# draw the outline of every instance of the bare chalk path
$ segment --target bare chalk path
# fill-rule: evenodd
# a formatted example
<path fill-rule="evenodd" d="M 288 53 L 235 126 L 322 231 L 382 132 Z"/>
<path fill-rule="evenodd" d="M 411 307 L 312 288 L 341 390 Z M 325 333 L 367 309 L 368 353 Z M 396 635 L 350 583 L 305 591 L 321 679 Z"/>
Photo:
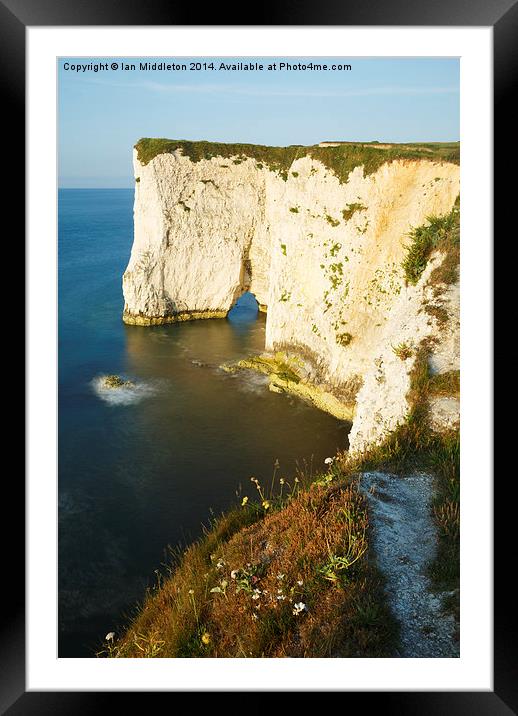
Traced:
<path fill-rule="evenodd" d="M 437 538 L 436 529 L 432 519 L 430 506 L 433 495 L 433 477 L 424 473 L 404 477 L 378 472 L 369 472 L 362 475 L 361 484 L 368 497 L 373 527 L 373 541 L 379 567 L 386 577 L 386 590 L 390 605 L 401 628 L 399 657 L 459 657 L 459 643 L 454 639 L 455 625 L 453 616 L 443 613 L 442 600 L 448 593 L 433 593 L 426 571 L 429 564 L 435 557 Z"/>

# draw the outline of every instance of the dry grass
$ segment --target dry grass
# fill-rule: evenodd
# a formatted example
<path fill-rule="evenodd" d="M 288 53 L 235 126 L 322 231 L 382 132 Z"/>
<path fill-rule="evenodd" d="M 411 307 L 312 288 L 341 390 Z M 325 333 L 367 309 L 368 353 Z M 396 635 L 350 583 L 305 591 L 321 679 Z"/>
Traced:
<path fill-rule="evenodd" d="M 447 372 L 430 376 L 429 381 L 429 394 L 435 396 L 460 396 L 460 370 L 453 370 Z"/>
<path fill-rule="evenodd" d="M 436 505 L 434 509 L 435 518 L 441 534 L 444 538 L 457 539 L 460 531 L 460 511 L 458 502 L 447 499 L 440 504 Z"/>
<path fill-rule="evenodd" d="M 413 347 L 406 343 L 401 343 L 396 346 L 392 346 L 393 353 L 402 360 L 406 360 L 412 356 L 414 352 Z"/>
<path fill-rule="evenodd" d="M 379 657 L 392 654 L 397 627 L 384 604 L 382 581 L 369 557 L 367 505 L 354 480 L 334 485 L 337 479 L 330 471 L 325 478 L 300 491 L 297 484 L 276 510 L 272 504 L 265 514 L 257 505 L 245 505 L 235 519 L 234 528 L 243 518 L 251 523 L 230 536 L 227 515 L 203 539 L 187 550 L 179 566 L 155 592 L 148 595 L 141 611 L 122 638 L 103 653 L 115 657 Z"/>
<path fill-rule="evenodd" d="M 442 303 L 437 303 L 433 304 L 429 303 L 424 303 L 424 309 L 427 314 L 434 317 L 436 319 L 440 326 L 444 326 L 447 324 L 449 317 L 448 313 L 446 309 Z"/>
<path fill-rule="evenodd" d="M 433 516 L 438 529 L 438 549 L 435 561 L 430 565 L 429 572 L 434 587 L 440 590 L 455 591 L 454 601 L 451 605 L 451 609 L 457 616 L 459 611 L 460 543 L 460 440 L 458 431 L 452 431 L 438 440 L 430 460 L 431 469 L 436 476 L 436 494 L 433 504 Z"/>

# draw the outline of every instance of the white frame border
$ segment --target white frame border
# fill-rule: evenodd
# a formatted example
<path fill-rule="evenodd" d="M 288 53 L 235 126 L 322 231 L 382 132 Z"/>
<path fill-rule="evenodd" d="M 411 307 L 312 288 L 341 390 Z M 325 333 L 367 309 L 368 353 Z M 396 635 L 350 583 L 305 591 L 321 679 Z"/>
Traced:
<path fill-rule="evenodd" d="M 336 27 L 302 27 L 122 27 L 27 27 L 27 76 L 28 392 L 27 554 L 27 690 L 211 690 L 337 690 L 374 691 L 453 690 L 492 691 L 492 574 L 491 315 L 492 299 L 492 28 Z M 57 282 L 56 57 L 106 57 L 141 56 L 234 56 L 439 57 L 461 57 L 462 307 L 461 343 L 462 401 L 461 473 L 463 477 L 461 545 L 461 657 L 457 659 L 406 659 L 403 667 L 399 659 L 311 659 L 307 660 L 273 659 L 196 659 L 118 660 L 57 658 L 57 499 L 57 419 Z"/>

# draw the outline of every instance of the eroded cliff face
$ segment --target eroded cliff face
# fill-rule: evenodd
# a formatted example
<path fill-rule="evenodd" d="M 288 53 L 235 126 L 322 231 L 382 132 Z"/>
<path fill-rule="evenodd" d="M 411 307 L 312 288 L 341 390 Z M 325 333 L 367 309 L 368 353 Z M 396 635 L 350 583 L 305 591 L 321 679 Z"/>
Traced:
<path fill-rule="evenodd" d="M 355 167 L 344 184 L 320 162 L 306 155 L 293 161 L 286 179 L 255 159 L 214 157 L 194 162 L 178 150 L 141 163 L 135 151 L 135 236 L 130 261 L 123 278 L 125 322 L 143 325 L 225 316 L 242 293 L 249 289 L 267 312 L 265 349 L 295 355 L 302 363 L 303 381 L 328 391 L 345 404 L 355 407 L 350 441 L 352 452 L 379 442 L 403 420 L 408 411 L 407 396 L 415 353 L 403 359 L 396 346 L 416 347 L 425 339 L 432 339 L 431 369 L 440 373 L 459 368 L 459 287 L 430 285 L 429 277 L 445 256 L 434 253 L 416 286 L 407 285 L 402 267 L 409 230 L 426 222 L 427 217 L 449 213 L 459 192 L 459 165 L 421 160 L 397 160 L 382 165 L 366 177 L 362 166 Z M 431 406 L 436 430 L 458 421 L 458 404 Z M 440 322 L 425 306 L 440 304 L 444 316 Z"/>

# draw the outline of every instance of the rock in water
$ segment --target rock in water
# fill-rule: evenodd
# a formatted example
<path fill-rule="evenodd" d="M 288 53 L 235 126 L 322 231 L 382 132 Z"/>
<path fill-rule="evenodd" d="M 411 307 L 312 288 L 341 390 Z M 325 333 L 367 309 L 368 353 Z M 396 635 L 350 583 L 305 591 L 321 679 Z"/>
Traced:
<path fill-rule="evenodd" d="M 114 389 L 133 386 L 134 384 L 130 381 L 122 379 L 120 376 L 114 374 L 106 376 L 103 380 L 103 387 L 107 388 Z"/>

